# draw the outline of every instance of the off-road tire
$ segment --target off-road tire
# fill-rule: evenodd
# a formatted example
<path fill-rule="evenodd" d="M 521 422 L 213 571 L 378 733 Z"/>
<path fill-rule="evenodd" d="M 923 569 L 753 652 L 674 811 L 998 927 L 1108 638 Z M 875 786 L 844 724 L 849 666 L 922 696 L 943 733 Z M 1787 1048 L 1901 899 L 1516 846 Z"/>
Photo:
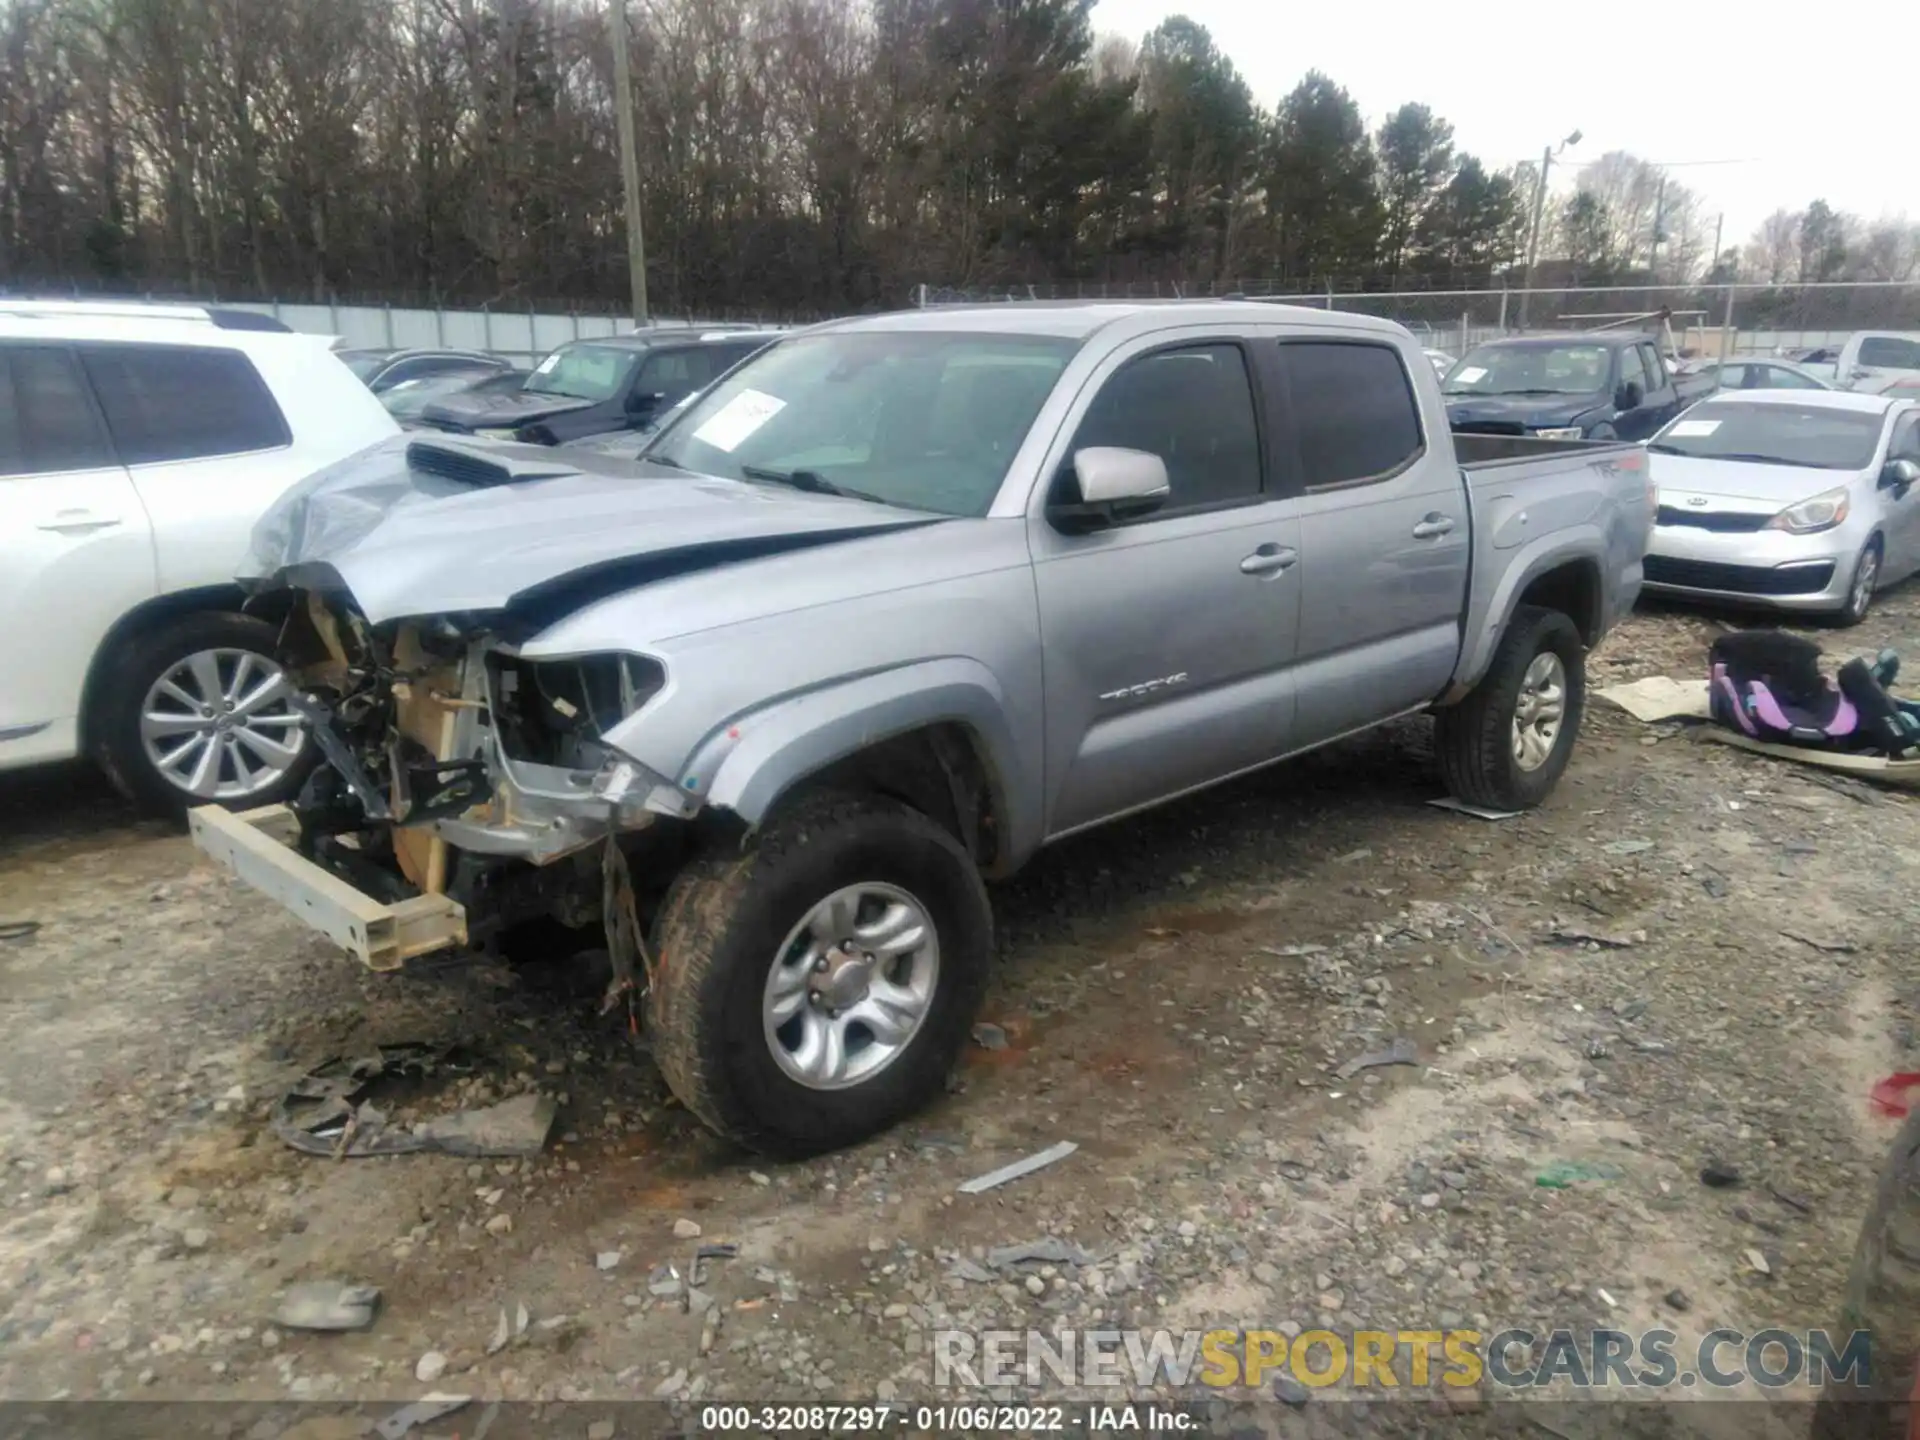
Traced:
<path fill-rule="evenodd" d="M 227 610 L 186 614 L 132 636 L 101 662 L 108 667 L 95 701 L 91 727 L 94 757 L 109 778 L 142 812 L 181 821 L 190 807 L 204 803 L 178 789 L 158 773 L 146 756 L 140 733 L 140 707 L 154 681 L 187 656 L 203 650 L 244 649 L 274 660 L 279 634 L 274 624 Z M 246 809 L 284 803 L 295 797 L 320 757 L 309 739 L 303 755 L 277 782 L 234 803 Z"/>
<path fill-rule="evenodd" d="M 741 848 L 703 854 L 687 864 L 671 888 L 654 930 L 655 985 L 648 1008 L 656 1058 L 675 1096 L 709 1127 L 746 1148 L 781 1158 L 799 1158 L 847 1146 L 882 1130 L 941 1094 L 984 995 L 992 952 L 992 911 L 976 865 L 955 837 L 915 810 L 884 797 L 824 792 L 796 799 Z M 935 924 L 939 945 L 939 975 L 931 1008 L 904 1053 L 868 1081 L 842 1090 L 812 1090 L 785 1075 L 772 1055 L 763 1030 L 762 993 L 784 937 L 816 903 L 843 886 L 869 880 L 895 884 L 919 898 Z"/>
<path fill-rule="evenodd" d="M 1520 605 L 1511 619 L 1486 674 L 1464 700 L 1436 712 L 1435 748 L 1444 783 L 1455 798 L 1486 808 L 1512 811 L 1532 808 L 1546 799 L 1568 764 L 1583 715 L 1586 690 L 1583 643 L 1574 622 L 1561 611 Z M 1513 720 L 1525 673 L 1535 657 L 1550 649 L 1561 659 L 1566 678 L 1563 716 L 1551 753 L 1536 770 L 1522 770 L 1513 754 Z"/>
<path fill-rule="evenodd" d="M 1870 1334 L 1871 1390 L 1829 1386 L 1817 1404 L 1812 1433 L 1816 1440 L 1904 1440 L 1908 1430 L 1897 1413 L 1912 1391 L 1920 1342 L 1920 1108 L 1913 1110 L 1897 1133 L 1878 1183 L 1874 1203 L 1861 1225 L 1833 1343 L 1839 1349 L 1856 1329 Z"/>

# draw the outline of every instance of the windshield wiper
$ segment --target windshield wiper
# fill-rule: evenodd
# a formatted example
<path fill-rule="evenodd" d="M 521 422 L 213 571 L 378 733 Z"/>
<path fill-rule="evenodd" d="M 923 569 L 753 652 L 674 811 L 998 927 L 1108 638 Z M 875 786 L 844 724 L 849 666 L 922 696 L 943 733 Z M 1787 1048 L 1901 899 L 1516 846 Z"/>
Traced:
<path fill-rule="evenodd" d="M 1662 443 L 1650 443 L 1646 448 L 1651 452 L 1681 455 L 1685 455 L 1690 453 L 1678 447 Z"/>
<path fill-rule="evenodd" d="M 668 456 L 647 454 L 643 452 L 635 457 L 636 459 L 683 471 L 690 471 L 690 467 L 674 458 Z"/>
<path fill-rule="evenodd" d="M 1779 456 L 1739 452 L 1718 452 L 1696 456 L 1700 458 L 1788 466 L 1798 468 L 1816 468 L 1820 469 L 1849 468 L 1832 466 L 1819 462 L 1791 459 Z"/>
<path fill-rule="evenodd" d="M 784 471 L 772 468 L 747 465 L 740 468 L 745 478 L 788 486 L 805 492 L 845 498 L 855 498 L 882 504 L 891 503 L 868 493 L 838 485 L 813 470 L 803 469 Z"/>

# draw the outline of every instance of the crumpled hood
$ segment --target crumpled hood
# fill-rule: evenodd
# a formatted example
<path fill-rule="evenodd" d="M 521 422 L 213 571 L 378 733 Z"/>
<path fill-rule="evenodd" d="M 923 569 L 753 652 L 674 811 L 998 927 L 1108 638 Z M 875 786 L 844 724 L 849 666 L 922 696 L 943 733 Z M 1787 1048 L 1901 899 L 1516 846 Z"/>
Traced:
<path fill-rule="evenodd" d="M 383 442 L 311 476 L 282 495 L 257 524 L 242 580 L 344 585 L 372 624 L 405 616 L 494 611 L 596 573 L 610 577 L 602 588 L 581 591 L 579 604 L 647 582 L 647 561 L 660 573 L 675 573 L 834 540 L 930 523 L 942 517 L 867 502 L 696 475 L 660 466 L 540 447 L 424 437 L 417 434 Z M 477 486 L 408 464 L 408 446 L 422 445 L 511 467 L 513 483 Z"/>
<path fill-rule="evenodd" d="M 468 430 L 521 425 L 552 416 L 589 408 L 596 402 L 566 395 L 521 390 L 483 394 L 462 394 L 431 403 L 422 409 L 422 418 L 431 424 L 450 424 Z"/>
<path fill-rule="evenodd" d="M 1694 496 L 1751 501 L 1754 510 L 1777 510 L 1861 478 L 1862 472 L 1673 455 L 1649 453 L 1650 475 L 1660 491 L 1662 504 L 1681 506 Z"/>
<path fill-rule="evenodd" d="M 1479 423 L 1517 423 L 1532 429 L 1568 426 L 1603 406 L 1605 397 L 1597 395 L 1553 396 L 1447 396 L 1446 400 L 1450 424 L 1457 425 Z"/>

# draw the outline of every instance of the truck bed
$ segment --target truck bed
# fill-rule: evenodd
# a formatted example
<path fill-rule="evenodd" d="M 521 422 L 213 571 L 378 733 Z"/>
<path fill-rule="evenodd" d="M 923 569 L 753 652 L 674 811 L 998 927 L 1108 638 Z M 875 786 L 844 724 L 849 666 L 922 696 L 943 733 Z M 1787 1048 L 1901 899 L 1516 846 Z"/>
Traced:
<path fill-rule="evenodd" d="M 1452 437 L 1457 460 L 1462 467 L 1470 470 L 1576 456 L 1586 460 L 1598 451 L 1637 449 L 1633 443 L 1621 441 L 1559 440 L 1527 436 L 1488 434 L 1454 431 Z"/>

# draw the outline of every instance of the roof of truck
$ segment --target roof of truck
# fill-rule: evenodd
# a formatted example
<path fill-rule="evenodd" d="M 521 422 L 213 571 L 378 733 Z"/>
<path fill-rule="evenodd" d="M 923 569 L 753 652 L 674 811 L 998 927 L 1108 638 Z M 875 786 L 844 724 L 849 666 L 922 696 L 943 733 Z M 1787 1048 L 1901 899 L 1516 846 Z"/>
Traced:
<path fill-rule="evenodd" d="M 1373 331 L 1404 336 L 1404 328 L 1392 322 L 1359 313 L 1245 300 L 1205 299 L 1150 301 L 1015 301 L 962 305 L 939 305 L 828 322 L 813 329 L 879 332 L 908 331 L 970 331 L 983 333 L 1039 335 L 1081 340 L 1110 325 L 1149 317 L 1162 320 L 1169 326 L 1202 323 L 1210 319 L 1229 323 L 1306 324 Z"/>

